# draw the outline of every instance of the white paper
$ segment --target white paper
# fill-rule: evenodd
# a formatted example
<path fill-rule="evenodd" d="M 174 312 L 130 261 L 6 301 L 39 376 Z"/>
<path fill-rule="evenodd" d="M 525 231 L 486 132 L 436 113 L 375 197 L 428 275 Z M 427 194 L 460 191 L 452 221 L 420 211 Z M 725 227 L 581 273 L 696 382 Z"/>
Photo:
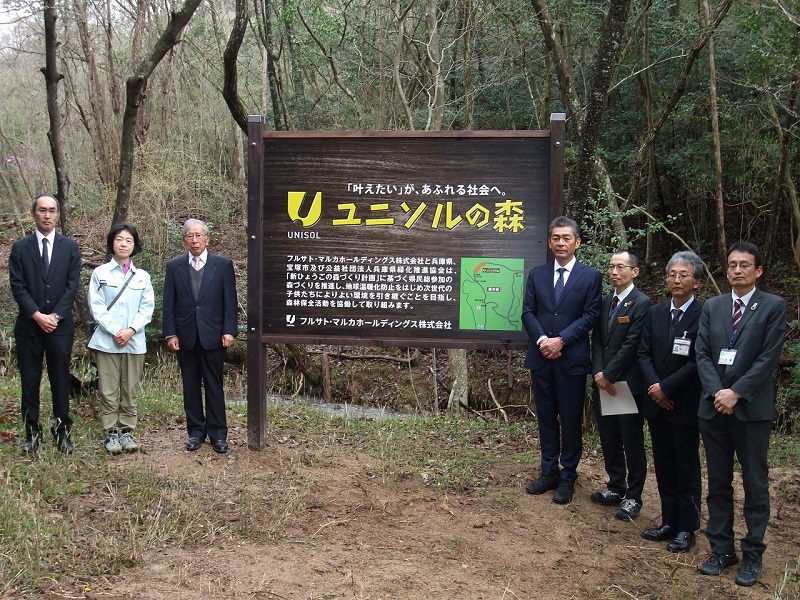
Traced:
<path fill-rule="evenodd" d="M 635 414 L 639 412 L 635 401 L 628 385 L 626 381 L 619 381 L 613 384 L 616 391 L 616 395 L 612 396 L 603 389 L 599 389 L 599 395 L 602 415 L 607 416 L 623 414 Z"/>

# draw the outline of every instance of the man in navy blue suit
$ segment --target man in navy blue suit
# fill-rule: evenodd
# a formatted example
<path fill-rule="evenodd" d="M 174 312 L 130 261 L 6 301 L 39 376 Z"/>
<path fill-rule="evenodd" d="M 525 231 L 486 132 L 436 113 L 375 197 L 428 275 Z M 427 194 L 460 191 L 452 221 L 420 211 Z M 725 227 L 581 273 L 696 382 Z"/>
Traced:
<path fill-rule="evenodd" d="M 589 333 L 599 317 L 602 291 L 602 278 L 599 271 L 577 261 L 575 254 L 581 243 L 578 225 L 574 220 L 561 216 L 553 220 L 548 230 L 548 246 L 556 261 L 531 269 L 528 276 L 522 316 L 522 321 L 529 338 L 525 367 L 531 370 L 541 449 L 541 475 L 526 486 L 527 493 L 540 494 L 555 488 L 554 503 L 568 504 L 573 496 L 578 464 L 582 451 L 582 420 L 587 376 L 591 371 Z"/>
<path fill-rule="evenodd" d="M 237 297 L 233 264 L 230 259 L 207 251 L 209 232 L 206 223 L 196 219 L 189 219 L 184 224 L 183 241 L 189 252 L 171 260 L 166 267 L 163 304 L 163 333 L 169 349 L 176 352 L 182 375 L 184 406 L 186 414 L 188 438 L 185 444 L 187 450 L 194 451 L 208 438 L 216 452 L 225 453 L 228 449 L 223 377 L 225 353 L 237 334 Z M 205 389 L 205 412 L 202 394 Z"/>

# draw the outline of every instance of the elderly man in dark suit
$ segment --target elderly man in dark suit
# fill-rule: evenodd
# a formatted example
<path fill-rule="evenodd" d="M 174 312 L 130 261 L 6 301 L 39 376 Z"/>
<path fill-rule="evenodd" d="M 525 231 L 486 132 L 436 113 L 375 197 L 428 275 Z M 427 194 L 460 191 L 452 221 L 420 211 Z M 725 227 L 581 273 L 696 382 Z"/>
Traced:
<path fill-rule="evenodd" d="M 549 228 L 548 245 L 556 261 L 532 268 L 528 276 L 521 320 L 529 337 L 525 366 L 531 370 L 541 449 L 541 475 L 526 486 L 527 493 L 540 494 L 555 488 L 553 501 L 560 504 L 570 503 L 574 494 L 574 483 L 577 478 L 577 467 L 582 451 L 582 421 L 587 375 L 591 370 L 589 350 L 589 333 L 599 316 L 603 279 L 598 271 L 577 261 L 575 254 L 581 242 L 578 226 L 574 220 L 562 216 L 553 220 Z"/>
<path fill-rule="evenodd" d="M 645 391 L 637 356 L 642 326 L 651 304 L 650 298 L 633 284 L 639 273 L 639 261 L 635 255 L 626 250 L 611 255 L 607 272 L 614 291 L 603 298 L 599 320 L 592 332 L 592 368 L 595 387 L 593 398 L 605 468 L 609 478 L 606 490 L 595 492 L 590 496 L 593 502 L 607 506 L 618 506 L 616 517 L 622 520 L 634 520 L 642 508 L 642 496 L 647 470 L 643 430 L 642 402 Z M 600 389 L 614 397 L 617 392 L 615 385 L 619 382 L 626 382 L 636 402 L 636 413 L 603 415 Z"/>
<path fill-rule="evenodd" d="M 183 241 L 189 252 L 170 261 L 166 267 L 163 304 L 163 332 L 169 349 L 176 352 L 182 375 L 184 407 L 186 413 L 188 438 L 185 444 L 187 450 L 196 451 L 208 437 L 215 452 L 222 453 L 228 452 L 227 429 L 223 383 L 223 370 L 226 349 L 231 346 L 237 333 L 237 312 L 238 306 L 233 262 L 228 258 L 208 252 L 209 232 L 206 223 L 196 219 L 188 219 L 183 226 Z M 205 389 L 205 412 L 202 394 Z"/>
<path fill-rule="evenodd" d="M 740 241 L 730 247 L 727 259 L 727 275 L 732 291 L 707 301 L 703 306 L 696 347 L 698 372 L 703 387 L 699 406 L 700 428 L 707 459 L 708 487 L 707 503 L 709 515 L 706 531 L 712 554 L 699 569 L 703 575 L 719 575 L 725 568 L 738 562 L 734 544 L 734 508 L 732 483 L 735 456 L 741 466 L 744 495 L 744 516 L 748 533 L 740 540 L 743 559 L 735 580 L 738 585 L 751 586 L 758 582 L 765 545 L 763 540 L 770 513 L 767 455 L 772 424 L 775 393 L 773 377 L 783 345 L 786 326 L 786 302 L 780 297 L 760 291 L 755 285 L 763 273 L 761 253 L 755 244 Z"/>
<path fill-rule="evenodd" d="M 37 452 L 41 438 L 40 409 L 40 387 L 43 363 L 45 357 L 52 396 L 53 412 L 52 432 L 59 450 L 70 455 L 75 450 L 69 435 L 73 422 L 69 413 L 69 384 L 70 362 L 74 337 L 73 305 L 80 280 L 81 258 L 77 243 L 55 231 L 59 214 L 59 204 L 53 196 L 43 194 L 34 199 L 30 209 L 36 225 L 35 233 L 13 243 L 9 260 L 9 276 L 12 293 L 19 308 L 14 330 L 22 387 L 22 411 L 26 440 L 22 450 L 27 454 Z"/>
<path fill-rule="evenodd" d="M 695 346 L 702 304 L 695 296 L 703 276 L 703 263 L 698 255 L 690 251 L 674 253 L 666 265 L 666 281 L 672 298 L 651 308 L 644 324 L 639 347 L 638 358 L 647 392 L 643 407 L 650 431 L 655 472 L 661 503 L 661 525 L 643 529 L 641 536 L 650 541 L 669 541 L 666 548 L 672 552 L 687 552 L 695 543 L 695 532 L 698 528 L 702 487 L 699 454 L 699 434 L 697 413 L 701 388 L 696 366 Z"/>

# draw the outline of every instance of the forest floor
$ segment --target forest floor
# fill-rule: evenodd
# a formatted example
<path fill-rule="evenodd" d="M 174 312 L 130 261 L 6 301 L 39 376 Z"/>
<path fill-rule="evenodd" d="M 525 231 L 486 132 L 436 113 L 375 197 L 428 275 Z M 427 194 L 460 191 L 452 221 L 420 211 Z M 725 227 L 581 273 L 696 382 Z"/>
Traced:
<path fill-rule="evenodd" d="M 154 470 L 167 478 L 180 477 L 196 486 L 200 503 L 204 489 L 224 490 L 232 507 L 244 493 L 264 498 L 264 512 L 252 511 L 250 519 L 275 518 L 275 499 L 284 508 L 272 535 L 264 540 L 263 523 L 255 527 L 239 511 L 209 510 L 201 544 L 166 543 L 137 557 L 135 566 L 80 591 L 67 589 L 53 597 L 146 600 L 212 598 L 277 600 L 346 599 L 353 600 L 629 598 L 672 599 L 797 597 L 797 561 L 800 551 L 800 468 L 780 468 L 771 471 L 772 511 L 761 579 L 752 589 L 734 585 L 735 567 L 727 569 L 721 577 L 704 577 L 696 569 L 710 553 L 704 535 L 688 554 L 670 554 L 663 544 L 643 541 L 640 529 L 659 522 L 659 504 L 652 470 L 647 480 L 642 513 L 634 523 L 616 520 L 612 509 L 592 504 L 589 493 L 603 488 L 605 477 L 601 459 L 592 452 L 581 462 L 575 497 L 570 505 L 553 504 L 551 495 L 530 496 L 523 489 L 531 473 L 514 452 L 505 453 L 491 467 L 485 487 L 455 493 L 435 488 L 422 476 L 392 474 L 384 460 L 344 444 L 305 441 L 289 435 L 270 436 L 264 451 L 248 451 L 244 426 L 230 431 L 231 452 L 217 456 L 207 444 L 194 454 L 183 450 L 184 433 L 178 428 L 149 431 L 142 438 L 144 452 L 112 458 L 121 469 Z M 88 529 L 97 510 L 115 510 L 113 498 L 100 493 L 95 504 L 82 507 Z M 745 525 L 737 515 L 736 532 L 741 535 Z M 741 513 L 741 483 L 735 487 Z"/>

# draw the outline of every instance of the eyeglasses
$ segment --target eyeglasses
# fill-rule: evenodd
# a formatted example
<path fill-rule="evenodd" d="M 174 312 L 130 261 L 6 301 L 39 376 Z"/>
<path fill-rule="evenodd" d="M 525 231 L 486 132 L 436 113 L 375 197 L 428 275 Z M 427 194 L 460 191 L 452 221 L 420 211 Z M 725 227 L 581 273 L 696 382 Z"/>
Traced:
<path fill-rule="evenodd" d="M 627 268 L 631 269 L 635 267 L 633 267 L 629 265 L 619 264 L 612 264 L 608 266 L 608 270 L 609 272 L 620 271 L 620 272 Z"/>
<path fill-rule="evenodd" d="M 201 239 L 205 237 L 206 237 L 207 234 L 185 234 L 182 238 L 189 240 Z"/>
<path fill-rule="evenodd" d="M 669 272 L 666 277 L 671 280 L 682 280 L 687 279 L 694 278 L 694 276 L 687 272 Z"/>
<path fill-rule="evenodd" d="M 727 266 L 729 270 L 736 270 L 738 266 L 742 270 L 746 270 L 753 266 L 755 266 L 754 263 L 743 261 L 741 262 L 730 262 Z"/>

